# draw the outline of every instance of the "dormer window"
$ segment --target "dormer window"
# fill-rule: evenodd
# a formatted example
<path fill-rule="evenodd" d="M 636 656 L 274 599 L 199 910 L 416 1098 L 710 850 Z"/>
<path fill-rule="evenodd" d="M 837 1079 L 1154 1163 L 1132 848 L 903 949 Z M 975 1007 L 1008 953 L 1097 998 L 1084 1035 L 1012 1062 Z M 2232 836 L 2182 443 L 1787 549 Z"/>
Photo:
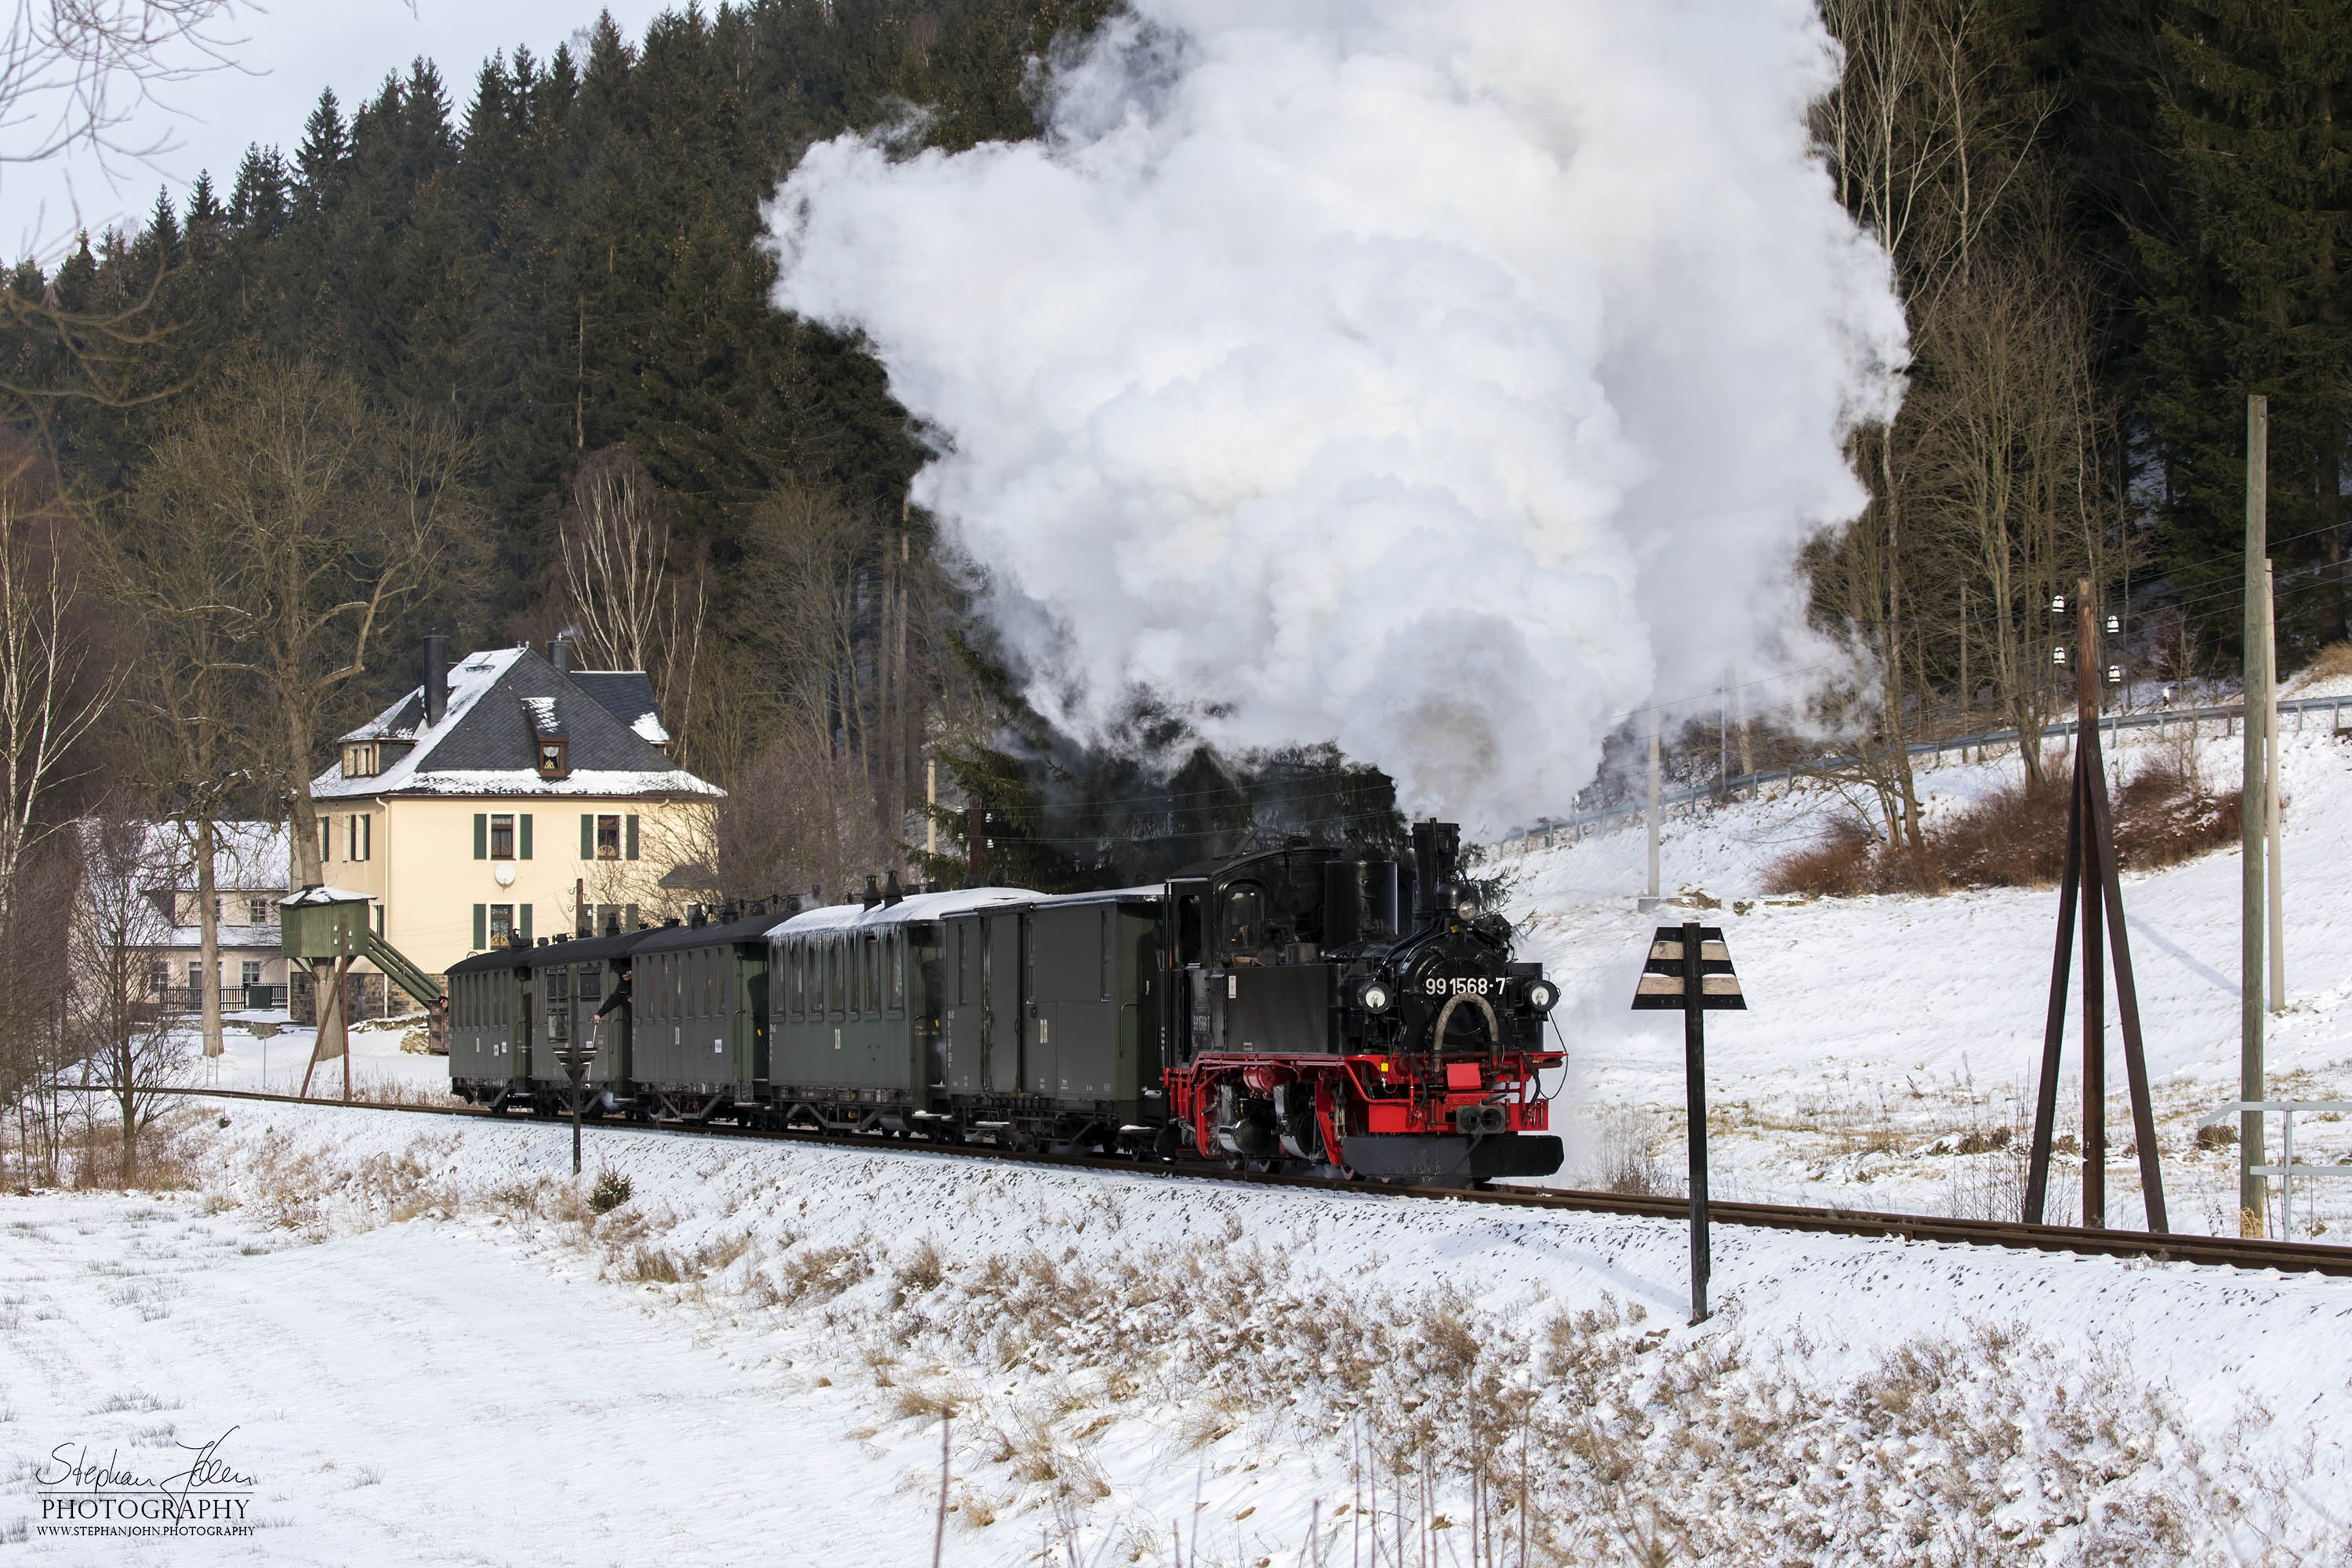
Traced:
<path fill-rule="evenodd" d="M 562 738 L 541 739 L 537 745 L 537 773 L 541 778 L 560 780 L 568 776 L 567 742 Z"/>
<path fill-rule="evenodd" d="M 375 776 L 380 771 L 380 754 L 378 746 L 373 742 L 346 742 L 342 748 L 342 771 L 346 778 Z"/>

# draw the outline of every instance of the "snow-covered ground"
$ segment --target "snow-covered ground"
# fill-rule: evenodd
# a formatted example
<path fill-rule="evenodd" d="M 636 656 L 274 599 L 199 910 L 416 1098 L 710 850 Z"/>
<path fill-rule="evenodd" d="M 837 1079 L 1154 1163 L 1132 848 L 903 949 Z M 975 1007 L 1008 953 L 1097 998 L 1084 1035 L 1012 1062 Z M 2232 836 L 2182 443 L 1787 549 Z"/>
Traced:
<path fill-rule="evenodd" d="M 425 1123 L 376 1111 L 215 1101 L 187 1134 L 201 1192 L 13 1199 L 0 1237 L 0 1429 L 16 1463 L 0 1489 L 0 1532 L 53 1562 L 922 1563 L 944 1520 L 944 1562 L 1243 1564 L 1518 1563 L 1523 1498 L 1535 1562 L 1623 1562 L 1646 1539 L 1674 1562 L 2352 1561 L 2347 1283 L 2150 1264 L 1726 1229 L 1716 1243 L 1717 1319 L 1684 1327 L 1685 1233 L 1671 1223 L 1010 1166 L 916 1153 L 719 1143 L 618 1128 L 590 1132 L 589 1174 L 625 1173 L 633 1195 L 598 1216 L 570 1179 L 568 1131 L 551 1125 Z M 146 1479 L 178 1473 L 213 1438 L 215 1458 L 247 1485 L 249 1536 L 144 1542 L 39 1534 L 43 1489 L 78 1458 Z"/>
<path fill-rule="evenodd" d="M 1768 893 L 1771 865 L 1819 837 L 1834 803 L 1816 788 L 1769 791 L 1760 799 L 1669 819 L 1662 833 L 1662 887 L 1676 902 L 1642 913 L 1646 849 L 1640 826 L 1576 843 L 1514 845 L 1501 855 L 1530 950 L 1563 984 L 1559 1025 L 1574 1063 L 1566 1094 L 1576 1176 L 1589 1183 L 1653 1165 L 1661 1180 L 1680 1182 L 1683 1055 L 1679 1016 L 1628 1011 L 1646 939 L 1655 926 L 1695 918 L 1723 925 L 1750 1010 L 1709 1017 L 1711 1172 L 1719 1195 L 2012 1217 L 2046 1009 L 2057 896 L 2051 889 L 1808 901 Z M 2235 1148 L 2194 1148 L 2196 1119 L 2237 1098 L 2240 1059 L 2239 857 L 2234 848 L 2126 881 L 2124 898 L 2159 1122 L 2158 1142 L 2174 1228 L 2236 1233 Z M 2352 1099 L 2352 744 L 2334 741 L 2322 713 L 2281 735 L 2288 1010 L 2272 1018 L 2267 1056 L 2272 1098 Z M 2141 1205 L 2115 1005 L 2109 1001 L 2109 1222 L 2139 1226 Z M 2018 777 L 2012 753 L 1922 773 L 1931 817 Z M 2334 1239 L 2352 1231 L 2352 1179 L 2297 1183 L 2296 1235 Z M 2297 1163 L 2352 1162 L 2352 1122 L 2331 1117 L 2297 1120 Z M 2062 1135 L 2080 1127 L 2080 962 L 2060 1094 Z M 2199 746 L 2200 771 L 2217 787 L 2236 786 L 2240 744 L 2208 724 Z M 2126 777 L 2154 752 L 2179 755 L 2179 737 L 2126 731 L 2110 761 Z M 2079 1165 L 2054 1178 L 2051 1217 L 2071 1223 L 2079 1208 Z M 1953 1153 L 2002 1135 L 2005 1146 L 1979 1155 Z"/>
<path fill-rule="evenodd" d="M 225 1016 L 222 1056 L 205 1059 L 192 1030 L 181 1080 L 189 1087 L 293 1094 L 300 1091 L 316 1033 L 308 1026 L 290 1024 L 283 1012 L 239 1013 Z M 355 1098 L 427 1098 L 446 1095 L 447 1060 L 425 1051 L 421 1016 L 412 1014 L 399 1018 L 361 1021 L 350 1030 L 352 1082 Z M 320 1064 L 310 1076 L 310 1093 L 313 1098 L 341 1098 L 344 1065 L 338 1059 Z"/>

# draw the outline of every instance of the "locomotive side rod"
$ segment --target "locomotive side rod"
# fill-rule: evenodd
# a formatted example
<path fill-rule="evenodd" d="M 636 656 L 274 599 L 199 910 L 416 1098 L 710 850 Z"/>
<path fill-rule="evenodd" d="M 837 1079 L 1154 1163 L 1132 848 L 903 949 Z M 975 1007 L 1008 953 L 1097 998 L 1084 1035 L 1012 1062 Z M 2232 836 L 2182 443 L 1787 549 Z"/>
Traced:
<path fill-rule="evenodd" d="M 1710 1205 L 1710 1217 L 1738 1226 L 1979 1246 L 2120 1258 L 2352 1277 L 2352 1247 L 2265 1239 L 2084 1229 L 1998 1221 L 1962 1221 L 1926 1215 L 1815 1206 L 1728 1202 Z M 887 1142 L 870 1136 L 792 1131 L 767 1131 L 671 1122 L 614 1122 L 612 1131 L 832 1146 L 878 1153 L 950 1156 L 1181 1179 L 1307 1189 L 1366 1198 L 1393 1197 L 1668 1219 L 1686 1216 L 1685 1200 L 1564 1188 L 1521 1187 L 1484 1192 L 1372 1184 L 1324 1177 L 1229 1171 L 1197 1164 L 1146 1164 L 1129 1160 L 1023 1152 L 987 1147 Z M 189 1098 L 232 1100 L 329 1109 L 461 1118 L 513 1125 L 531 1124 L 512 1116 L 475 1108 L 330 1101 L 253 1091 L 188 1088 L 156 1090 Z"/>

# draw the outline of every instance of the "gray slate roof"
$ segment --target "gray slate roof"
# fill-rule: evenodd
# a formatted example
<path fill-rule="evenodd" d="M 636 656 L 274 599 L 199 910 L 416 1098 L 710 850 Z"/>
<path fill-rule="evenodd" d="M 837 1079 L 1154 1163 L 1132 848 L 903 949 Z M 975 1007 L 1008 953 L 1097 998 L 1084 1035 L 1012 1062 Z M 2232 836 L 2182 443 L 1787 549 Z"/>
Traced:
<path fill-rule="evenodd" d="M 720 794 L 715 787 L 679 768 L 642 733 L 644 720 L 653 715 L 650 682 L 639 672 L 565 674 L 528 647 L 470 654 L 449 669 L 449 698 L 440 724 L 425 726 L 421 687 L 343 739 L 415 740 L 414 748 L 373 775 L 345 779 L 339 761 L 312 784 L 313 797 L 369 796 L 396 794 L 576 795 Z M 536 729 L 565 737 L 570 777 L 561 780 L 541 779 L 536 771 Z M 641 693 L 644 710 L 625 715 L 606 704 L 608 694 L 625 709 L 638 705 Z"/>

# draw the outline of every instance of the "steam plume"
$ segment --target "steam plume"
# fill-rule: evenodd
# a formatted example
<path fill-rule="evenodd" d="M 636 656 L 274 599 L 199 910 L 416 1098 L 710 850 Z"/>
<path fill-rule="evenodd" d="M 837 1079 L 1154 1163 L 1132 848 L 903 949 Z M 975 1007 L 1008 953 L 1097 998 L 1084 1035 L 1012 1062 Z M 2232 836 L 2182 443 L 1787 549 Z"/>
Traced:
<path fill-rule="evenodd" d="M 988 608 L 1034 673 L 1033 700 L 1079 731 L 1099 729 L 1142 688 L 1191 707 L 1214 738 L 1237 746 L 1328 740 L 1391 773 L 1409 804 L 1492 827 L 1559 809 L 1591 773 L 1614 716 L 1652 698 L 1712 689 L 1730 660 L 1757 669 L 1799 631 L 1796 547 L 1864 500 L 1840 453 L 1852 422 L 1891 410 L 1904 331 L 1885 255 L 1846 219 L 1807 142 L 1805 108 L 1834 80 L 1834 48 L 1803 0 L 1141 0 L 1047 74 L 1043 140 L 898 157 L 884 139 L 845 137 L 812 149 L 770 207 L 783 308 L 867 333 L 901 401 L 941 437 L 916 490 L 985 575 Z"/>

